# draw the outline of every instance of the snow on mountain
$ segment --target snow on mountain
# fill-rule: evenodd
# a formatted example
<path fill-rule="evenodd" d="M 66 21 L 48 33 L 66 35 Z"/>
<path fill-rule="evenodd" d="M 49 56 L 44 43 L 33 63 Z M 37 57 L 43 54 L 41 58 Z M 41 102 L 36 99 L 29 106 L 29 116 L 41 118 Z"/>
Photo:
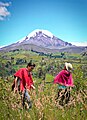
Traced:
<path fill-rule="evenodd" d="M 28 38 L 36 36 L 36 32 L 37 33 L 40 31 L 45 34 L 49 36 L 49 37 L 53 37 L 53 34 L 47 30 L 43 30 L 37 29 L 35 30 L 28 35 Z"/>
<path fill-rule="evenodd" d="M 87 48 L 83 47 L 79 47 L 72 45 L 72 44 L 62 40 L 59 38 L 55 36 L 50 32 L 47 30 L 43 30 L 37 29 L 35 30 L 26 36 L 24 37 L 20 40 L 19 41 L 12 44 L 4 47 L 2 48 L 0 48 L 0 51 L 8 51 L 15 50 L 19 49 L 17 50 L 21 49 L 25 50 L 29 50 L 33 49 L 35 51 L 47 53 L 51 52 L 49 53 L 59 52 L 57 51 L 62 52 L 66 52 L 75 53 L 79 53 L 85 51 L 86 51 Z"/>
<path fill-rule="evenodd" d="M 42 32 L 44 34 L 42 35 L 46 37 L 46 35 L 52 38 L 53 36 L 53 34 L 47 30 L 35 29 L 37 30 L 35 30 L 32 32 L 27 35 L 29 36 L 24 37 L 20 40 L 18 42 L 20 43 L 26 40 L 26 41 L 30 39 L 31 37 L 35 37 L 37 33 Z"/>
<path fill-rule="evenodd" d="M 17 44 L 23 44 L 21 45 L 26 44 L 32 44 L 40 46 L 47 48 L 52 48 L 50 49 L 55 48 L 53 49 L 57 48 L 57 49 L 61 47 L 73 46 L 71 45 L 73 44 L 66 42 L 65 42 L 62 40 L 54 36 L 50 31 L 46 30 L 37 29 L 35 30 L 29 34 L 25 37 L 18 41 Z"/>

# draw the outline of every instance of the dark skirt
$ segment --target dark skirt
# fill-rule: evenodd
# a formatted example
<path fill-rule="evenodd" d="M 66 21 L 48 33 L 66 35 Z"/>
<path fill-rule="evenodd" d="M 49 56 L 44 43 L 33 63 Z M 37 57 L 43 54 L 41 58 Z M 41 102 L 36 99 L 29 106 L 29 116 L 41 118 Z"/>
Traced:
<path fill-rule="evenodd" d="M 65 87 L 64 89 L 60 88 L 62 89 L 58 89 L 57 95 L 55 101 L 56 99 L 56 101 L 59 105 L 64 106 L 66 103 L 67 105 L 70 99 L 70 87 Z M 59 85 L 59 87 L 60 87 L 60 86 Z"/>

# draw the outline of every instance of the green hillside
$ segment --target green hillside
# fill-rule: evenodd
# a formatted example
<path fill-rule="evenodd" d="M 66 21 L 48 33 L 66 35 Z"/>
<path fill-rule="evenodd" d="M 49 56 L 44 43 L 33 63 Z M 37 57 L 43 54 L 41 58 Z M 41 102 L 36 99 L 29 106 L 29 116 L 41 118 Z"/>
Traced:
<path fill-rule="evenodd" d="M 60 53 L 42 55 L 38 53 L 31 51 L 27 51 L 19 50 L 21 51 L 8 52 L 4 53 L 0 53 L 0 120 L 87 120 L 87 58 L 86 56 L 82 56 L 78 54 Z M 31 109 L 27 110 L 22 108 L 20 96 L 19 94 L 15 94 L 13 93 L 15 92 L 11 91 L 11 86 L 12 84 L 14 79 L 13 75 L 15 71 L 22 67 L 26 67 L 27 63 L 31 60 L 36 64 L 36 66 L 33 72 L 33 76 L 34 82 L 36 89 L 30 91 L 30 95 L 32 100 L 33 105 Z M 74 70 L 72 74 L 73 76 L 75 86 L 72 90 L 71 93 L 71 97 L 69 103 L 63 106 L 61 106 L 55 101 L 55 97 L 57 93 L 57 85 L 53 85 L 53 80 L 55 76 L 64 66 L 65 61 L 66 62 L 71 62 L 74 68 Z M 41 69 L 43 73 L 39 74 L 39 73 L 39 69 Z M 45 82 L 44 84 L 44 80 L 45 78 Z"/>

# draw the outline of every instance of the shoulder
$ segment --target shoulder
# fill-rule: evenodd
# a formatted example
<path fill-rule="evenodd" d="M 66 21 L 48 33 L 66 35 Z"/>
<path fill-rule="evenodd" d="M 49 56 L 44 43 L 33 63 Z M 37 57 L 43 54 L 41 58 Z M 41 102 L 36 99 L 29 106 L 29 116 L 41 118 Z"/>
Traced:
<path fill-rule="evenodd" d="M 23 72 L 26 71 L 26 68 L 21 68 L 17 71 Z"/>
<path fill-rule="evenodd" d="M 26 68 L 20 68 L 20 70 L 26 70 Z"/>
<path fill-rule="evenodd" d="M 63 69 L 64 70 L 62 70 L 58 73 L 65 73 L 67 71 Z"/>
<path fill-rule="evenodd" d="M 64 70 L 62 70 L 58 73 L 61 75 L 69 74 L 69 72 L 68 71 L 63 69 Z"/>

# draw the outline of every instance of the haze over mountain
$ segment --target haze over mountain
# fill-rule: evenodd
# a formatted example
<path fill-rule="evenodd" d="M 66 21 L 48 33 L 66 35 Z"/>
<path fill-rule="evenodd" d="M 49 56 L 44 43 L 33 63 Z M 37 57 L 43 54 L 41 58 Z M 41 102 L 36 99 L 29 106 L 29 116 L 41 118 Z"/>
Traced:
<path fill-rule="evenodd" d="M 72 44 L 62 40 L 59 38 L 58 38 L 55 36 L 50 32 L 46 30 L 42 30 L 36 29 L 38 30 L 35 30 L 29 34 L 25 37 L 20 40 L 18 40 L 18 42 L 12 44 L 4 47 L 0 49 L 0 51 L 8 51 L 18 49 L 30 50 L 33 49 L 35 51 L 48 53 L 49 51 L 50 53 L 57 52 L 64 52 L 62 51 L 67 52 L 72 52 L 77 53 L 75 52 L 79 53 L 85 50 L 86 47 L 79 47 L 72 45 Z"/>

